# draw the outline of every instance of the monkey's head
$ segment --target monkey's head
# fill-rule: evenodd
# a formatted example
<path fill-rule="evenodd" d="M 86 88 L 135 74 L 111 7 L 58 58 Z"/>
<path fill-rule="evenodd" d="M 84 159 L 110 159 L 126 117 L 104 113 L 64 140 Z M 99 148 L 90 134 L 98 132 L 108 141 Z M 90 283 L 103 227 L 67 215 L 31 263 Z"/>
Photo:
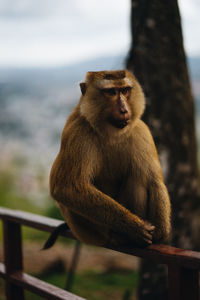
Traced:
<path fill-rule="evenodd" d="M 88 72 L 86 75 L 86 81 L 81 83 L 80 84 L 82 95 L 80 102 L 80 109 L 81 113 L 90 123 L 94 129 L 100 130 L 104 130 L 110 127 L 115 128 L 117 131 L 122 130 L 128 127 L 142 115 L 144 108 L 144 96 L 141 87 L 133 74 L 126 70 L 120 70 L 116 71 L 110 71 Z"/>

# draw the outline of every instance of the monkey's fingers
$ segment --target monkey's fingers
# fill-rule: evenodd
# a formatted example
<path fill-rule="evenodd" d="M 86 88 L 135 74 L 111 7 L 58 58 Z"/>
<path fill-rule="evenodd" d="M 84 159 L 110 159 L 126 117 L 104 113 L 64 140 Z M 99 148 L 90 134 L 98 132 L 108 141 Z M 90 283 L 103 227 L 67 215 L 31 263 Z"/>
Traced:
<path fill-rule="evenodd" d="M 144 239 L 144 241 L 147 246 L 152 244 L 152 240 L 146 239 Z"/>
<path fill-rule="evenodd" d="M 155 226 L 153 225 L 152 224 L 149 230 L 152 231 L 156 230 L 155 229 Z"/>
<path fill-rule="evenodd" d="M 150 223 L 145 222 L 145 225 L 144 226 L 147 231 L 151 233 L 153 233 L 155 229 L 155 226 L 150 224 Z"/>
<path fill-rule="evenodd" d="M 137 240 L 137 244 L 141 247 L 145 247 L 151 245 L 152 244 L 152 240 L 147 238 L 142 238 L 141 240 Z"/>
<path fill-rule="evenodd" d="M 135 240 L 136 244 L 142 247 L 147 246 L 152 244 L 152 234 L 147 231 L 147 230 L 144 229 L 139 232 L 138 233 L 135 237 L 133 237 Z"/>
<path fill-rule="evenodd" d="M 142 236 L 141 235 L 142 239 L 145 239 L 152 240 L 152 234 L 151 233 L 147 231 L 143 231 Z"/>
<path fill-rule="evenodd" d="M 148 234 L 149 232 L 152 236 L 154 234 L 155 228 L 155 227 L 152 229 L 148 230 Z"/>
<path fill-rule="evenodd" d="M 154 230 L 153 230 L 149 232 L 153 237 L 154 231 Z"/>

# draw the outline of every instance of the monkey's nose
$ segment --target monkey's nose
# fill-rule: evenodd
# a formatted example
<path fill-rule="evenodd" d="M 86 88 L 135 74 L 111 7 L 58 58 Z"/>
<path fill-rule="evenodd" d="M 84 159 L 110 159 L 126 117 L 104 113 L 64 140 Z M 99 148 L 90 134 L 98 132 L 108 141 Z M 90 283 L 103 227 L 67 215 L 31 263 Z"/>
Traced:
<path fill-rule="evenodd" d="M 124 114 L 128 113 L 128 111 L 126 103 L 121 97 L 121 95 L 118 100 L 118 106 L 120 114 Z"/>
<path fill-rule="evenodd" d="M 121 106 L 120 107 L 120 113 L 122 114 L 126 114 L 128 112 L 126 107 L 123 105 Z"/>

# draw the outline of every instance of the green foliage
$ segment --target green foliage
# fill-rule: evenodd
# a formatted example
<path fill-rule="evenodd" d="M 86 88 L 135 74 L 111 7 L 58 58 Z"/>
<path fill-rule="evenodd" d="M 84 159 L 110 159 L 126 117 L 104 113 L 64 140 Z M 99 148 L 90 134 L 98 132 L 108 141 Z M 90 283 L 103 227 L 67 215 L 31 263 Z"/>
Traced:
<path fill-rule="evenodd" d="M 125 272 L 102 273 L 95 271 L 89 271 L 85 272 L 79 276 L 77 276 L 75 281 L 73 290 L 75 293 L 84 297 L 87 299 L 95 300 L 106 299 L 122 299 L 124 293 L 127 289 L 131 289 L 136 288 L 137 280 L 137 273 L 133 271 L 124 273 Z"/>
<path fill-rule="evenodd" d="M 45 216 L 46 216 L 57 219 L 62 220 L 63 220 L 63 218 L 57 206 L 54 204 L 55 205 L 51 205 L 45 210 L 44 214 L 45 212 Z"/>
<path fill-rule="evenodd" d="M 14 177 L 13 173 L 8 170 L 0 173 L 0 200 L 1 198 L 0 206 L 4 207 L 18 210 L 22 210 L 38 214 L 43 214 L 42 209 L 36 205 L 29 199 L 28 199 L 17 194 L 15 190 L 14 183 Z M 46 237 L 43 232 L 26 227 L 22 227 L 23 231 L 24 237 L 32 240 L 40 238 L 44 238 L 44 236 Z M 2 240 L 2 225 L 0 221 L 0 240 Z"/>
<path fill-rule="evenodd" d="M 35 204 L 27 198 L 21 195 L 20 195 L 16 192 L 15 181 L 15 173 L 10 170 L 6 170 L 8 171 L 1 171 L 0 174 L 0 200 L 1 198 L 0 206 L 14 209 L 27 211 L 35 213 L 41 213 L 41 208 L 37 205 Z"/>

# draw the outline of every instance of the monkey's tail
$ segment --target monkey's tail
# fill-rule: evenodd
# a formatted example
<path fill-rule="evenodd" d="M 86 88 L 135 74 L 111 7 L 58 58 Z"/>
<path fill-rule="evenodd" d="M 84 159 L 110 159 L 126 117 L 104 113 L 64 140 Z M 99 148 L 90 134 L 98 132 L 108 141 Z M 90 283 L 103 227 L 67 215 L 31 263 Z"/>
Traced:
<path fill-rule="evenodd" d="M 71 228 L 65 223 L 63 223 L 61 224 L 55 228 L 56 229 L 52 232 L 47 240 L 41 250 L 45 250 L 48 249 L 54 245 L 57 239 L 60 234 L 61 233 L 66 230 Z"/>

